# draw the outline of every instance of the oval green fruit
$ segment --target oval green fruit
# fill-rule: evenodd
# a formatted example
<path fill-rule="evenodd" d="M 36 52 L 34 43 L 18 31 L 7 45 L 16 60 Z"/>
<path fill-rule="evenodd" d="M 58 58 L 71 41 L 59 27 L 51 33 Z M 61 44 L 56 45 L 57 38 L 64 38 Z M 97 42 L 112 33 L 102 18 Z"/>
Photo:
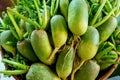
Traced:
<path fill-rule="evenodd" d="M 70 74 L 72 72 L 73 64 L 75 53 L 74 48 L 72 47 L 70 48 L 68 50 L 68 48 L 64 50 L 59 54 L 56 65 L 56 71 L 59 77 L 63 79 L 63 80 L 67 80 L 66 79 Z"/>
<path fill-rule="evenodd" d="M 60 80 L 62 79 L 58 78 L 56 74 L 47 66 L 41 63 L 35 63 L 31 65 L 29 70 L 27 74 L 26 75 L 26 80 Z"/>
<path fill-rule="evenodd" d="M 87 60 L 93 58 L 96 54 L 98 49 L 99 39 L 99 34 L 96 28 L 95 28 L 91 26 L 89 26 L 85 34 L 81 36 L 81 41 L 79 45 L 78 46 L 77 53 L 79 57 L 83 60 Z"/>
<path fill-rule="evenodd" d="M 90 60 L 86 62 L 85 62 L 83 66 L 77 71 L 75 75 L 75 79 L 73 80 L 95 80 L 98 75 L 100 70 L 100 66 L 98 65 L 96 61 Z"/>
<path fill-rule="evenodd" d="M 114 32 L 117 25 L 117 19 L 114 17 L 110 17 L 108 20 L 97 28 L 100 35 L 100 42 L 98 43 L 101 43 L 108 39 L 113 32 Z"/>
<path fill-rule="evenodd" d="M 38 61 L 38 57 L 36 56 L 31 44 L 30 40 L 28 39 L 24 39 L 26 40 L 20 41 L 17 43 L 17 48 L 21 55 L 28 59 L 29 60 L 33 62 Z"/>
<path fill-rule="evenodd" d="M 17 41 L 10 30 L 6 30 L 6 31 L 1 32 L 0 37 L 0 44 L 2 47 L 4 49 L 8 52 L 12 53 L 13 57 L 16 53 L 16 47 L 15 49 L 16 45 L 15 45 Z"/>
<path fill-rule="evenodd" d="M 35 52 L 35 53 L 40 60 L 44 63 L 49 65 L 53 63 L 54 60 L 53 59 L 50 61 L 48 61 L 48 57 L 49 57 L 52 51 L 52 48 L 49 41 L 48 36 L 46 32 L 47 31 L 40 29 L 42 30 L 34 30 L 31 35 L 31 42 L 33 49 Z"/>
<path fill-rule="evenodd" d="M 68 10 L 68 24 L 70 31 L 74 34 L 79 36 L 83 35 L 86 31 L 88 26 L 88 8 L 87 4 L 85 0 L 72 0 L 70 3 Z"/>
<path fill-rule="evenodd" d="M 59 48 L 65 44 L 67 40 L 68 35 L 67 30 L 67 25 L 63 16 L 59 15 L 54 15 L 56 16 L 53 16 L 50 22 L 51 26 L 51 28 L 52 36 L 55 48 Z"/>
<path fill-rule="evenodd" d="M 69 4 L 69 0 L 60 0 L 59 5 L 61 13 L 62 13 L 66 20 L 68 20 L 68 10 Z"/>

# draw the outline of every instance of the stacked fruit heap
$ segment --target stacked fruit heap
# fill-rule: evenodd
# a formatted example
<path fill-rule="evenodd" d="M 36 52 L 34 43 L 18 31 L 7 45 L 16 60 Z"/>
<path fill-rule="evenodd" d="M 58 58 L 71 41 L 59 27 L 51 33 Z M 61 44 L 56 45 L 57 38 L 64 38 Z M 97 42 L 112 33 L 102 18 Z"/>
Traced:
<path fill-rule="evenodd" d="M 2 12 L 2 18 L 0 18 L 0 44 L 4 51 L 4 56 L 2 61 L 4 62 L 7 70 L 1 71 L 0 72 L 8 75 L 25 75 L 26 80 L 62 80 L 60 79 L 67 80 L 95 80 L 98 76 L 101 71 L 108 69 L 114 64 L 119 64 L 115 61 L 118 59 L 120 52 L 120 30 L 118 26 L 118 21 L 117 19 L 120 13 L 120 0 L 41 0 L 15 0 L 17 1 L 11 0 L 14 6 L 15 7 L 8 7 L 6 12 Z"/>

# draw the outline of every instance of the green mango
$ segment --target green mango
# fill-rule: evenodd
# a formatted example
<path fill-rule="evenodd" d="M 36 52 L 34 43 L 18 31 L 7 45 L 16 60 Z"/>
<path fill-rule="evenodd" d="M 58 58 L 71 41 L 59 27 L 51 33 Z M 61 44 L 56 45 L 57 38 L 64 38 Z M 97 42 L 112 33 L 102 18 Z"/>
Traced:
<path fill-rule="evenodd" d="M 38 57 L 36 56 L 31 44 L 30 40 L 28 39 L 24 39 L 26 40 L 20 41 L 17 43 L 17 49 L 20 53 L 20 54 L 29 60 L 33 62 L 38 61 Z"/>
<path fill-rule="evenodd" d="M 0 45 L 1 45 L 3 49 L 6 49 L 4 50 L 13 54 L 11 55 L 15 55 L 16 53 L 16 47 L 15 46 L 17 45 L 15 45 L 17 41 L 14 36 L 13 36 L 11 31 L 9 30 L 5 30 L 7 31 L 3 31 L 0 35 Z"/>
<path fill-rule="evenodd" d="M 86 32 L 88 25 L 88 8 L 87 4 L 85 0 L 72 0 L 69 5 L 68 12 L 68 26 L 71 32 L 76 35 L 80 36 L 84 34 Z"/>
<path fill-rule="evenodd" d="M 77 53 L 79 57 L 83 60 L 87 60 L 93 58 L 96 54 L 98 49 L 99 41 L 99 34 L 96 28 L 95 28 L 91 26 L 89 26 L 85 34 L 81 36 L 81 41 L 79 45 L 78 46 Z"/>
<path fill-rule="evenodd" d="M 63 79 L 63 80 L 67 80 L 66 79 L 70 74 L 72 72 L 73 64 L 75 53 L 74 49 L 72 46 L 71 48 L 67 48 L 60 53 L 57 60 L 56 65 L 56 71 L 59 77 Z"/>
<path fill-rule="evenodd" d="M 52 17 L 50 22 L 51 26 L 51 28 L 52 36 L 55 48 L 59 48 L 65 44 L 67 40 L 68 35 L 67 30 L 67 25 L 63 16 L 59 15 L 56 15 Z"/>
<path fill-rule="evenodd" d="M 35 53 L 39 59 L 41 61 L 46 64 L 50 65 L 54 62 L 54 58 L 49 61 L 48 60 L 49 57 L 52 51 L 52 48 L 48 38 L 48 36 L 45 30 L 39 29 L 41 30 L 34 30 L 31 35 L 31 42 L 33 49 L 35 52 Z"/>
<path fill-rule="evenodd" d="M 83 66 L 75 73 L 75 79 L 73 80 L 95 80 L 98 75 L 100 71 L 100 67 L 97 63 L 96 61 L 90 60 L 86 62 L 85 62 Z"/>
<path fill-rule="evenodd" d="M 97 29 L 100 35 L 100 42 L 98 43 L 101 43 L 107 40 L 113 32 L 114 32 L 117 25 L 117 19 L 114 17 L 110 17 L 106 22 L 99 26 L 98 27 Z"/>
<path fill-rule="evenodd" d="M 29 34 L 31 35 L 32 31 L 35 30 L 35 27 L 29 23 L 27 21 L 25 24 L 25 29 L 28 33 Z"/>
<path fill-rule="evenodd" d="M 28 69 L 28 73 L 26 75 L 26 80 L 62 80 L 58 77 L 57 76 L 57 75 L 51 71 L 51 69 L 47 66 L 43 64 L 39 63 L 35 63 L 31 65 L 29 71 Z"/>
<path fill-rule="evenodd" d="M 69 4 L 69 0 L 60 0 L 59 5 L 61 13 L 62 13 L 66 20 L 68 20 L 68 10 Z"/>
<path fill-rule="evenodd" d="M 50 60 L 54 58 L 56 53 L 57 53 L 60 48 L 66 43 L 68 37 L 67 26 L 67 25 L 63 16 L 59 15 L 56 15 L 52 17 L 50 21 L 51 29 L 52 37 L 54 45 L 54 49 L 50 56 L 48 60 Z"/>

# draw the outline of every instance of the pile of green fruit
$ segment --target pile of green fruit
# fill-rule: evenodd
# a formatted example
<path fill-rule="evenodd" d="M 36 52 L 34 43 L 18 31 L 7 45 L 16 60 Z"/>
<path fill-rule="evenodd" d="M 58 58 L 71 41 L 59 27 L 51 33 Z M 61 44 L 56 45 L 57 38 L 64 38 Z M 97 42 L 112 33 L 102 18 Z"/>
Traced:
<path fill-rule="evenodd" d="M 3 60 L 2 60 L 5 64 L 6 70 L 0 72 L 7 75 L 24 75 L 26 80 L 94 80 L 100 76 L 100 72 L 108 69 L 114 64 L 119 64 L 116 62 L 120 54 L 120 30 L 119 25 L 120 25 L 118 20 L 120 12 L 120 0 L 15 0 L 11 0 L 14 6 L 7 8 L 7 12 L 3 12 L 0 21 L 0 44 L 4 52 Z"/>

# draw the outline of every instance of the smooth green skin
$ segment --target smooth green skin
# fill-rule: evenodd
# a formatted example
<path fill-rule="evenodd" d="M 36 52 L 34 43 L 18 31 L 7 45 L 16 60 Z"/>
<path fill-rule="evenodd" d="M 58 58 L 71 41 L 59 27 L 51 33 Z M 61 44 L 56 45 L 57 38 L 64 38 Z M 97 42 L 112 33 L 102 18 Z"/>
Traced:
<path fill-rule="evenodd" d="M 20 54 L 29 60 L 33 62 L 38 61 L 38 57 L 36 56 L 31 44 L 30 40 L 28 39 L 26 39 L 17 43 L 17 49 L 20 53 Z"/>
<path fill-rule="evenodd" d="M 53 59 L 50 61 L 48 61 L 48 59 L 52 51 L 52 48 L 49 41 L 48 36 L 46 32 L 47 31 L 40 29 L 42 30 L 34 30 L 31 35 L 31 42 L 33 49 L 35 52 L 35 53 L 40 60 L 41 61 L 46 64 L 51 65 L 54 61 L 54 59 Z"/>
<path fill-rule="evenodd" d="M 55 48 L 59 48 L 65 44 L 67 40 L 68 35 L 67 31 L 67 27 L 64 17 L 60 15 L 56 15 L 54 16 L 53 16 L 50 22 L 51 26 L 51 28 L 52 36 Z"/>
<path fill-rule="evenodd" d="M 35 31 L 35 27 L 29 23 L 27 21 L 25 24 L 25 29 L 30 35 L 34 29 Z"/>
<path fill-rule="evenodd" d="M 113 32 L 114 32 L 117 25 L 117 19 L 114 17 L 110 17 L 107 21 L 97 28 L 100 35 L 100 43 L 101 43 L 107 40 Z"/>
<path fill-rule="evenodd" d="M 78 46 L 77 53 L 79 57 L 83 60 L 87 60 L 93 58 L 96 54 L 98 49 L 99 39 L 99 34 L 96 28 L 95 28 L 91 26 L 89 26 L 85 34 L 81 36 L 81 41 L 79 45 Z"/>
<path fill-rule="evenodd" d="M 6 51 L 7 51 L 13 54 L 14 56 L 16 52 L 16 50 L 15 46 L 8 44 L 6 43 L 10 41 L 10 42 L 14 42 L 12 41 L 16 42 L 16 40 L 12 34 L 10 30 L 5 30 L 7 31 L 3 31 L 0 35 L 0 44 L 5 50 Z"/>
<path fill-rule="evenodd" d="M 62 79 L 58 78 L 56 74 L 52 72 L 50 68 L 47 66 L 43 64 L 39 63 L 36 63 L 32 64 L 27 74 L 26 75 L 26 80 L 60 80 Z"/>
<path fill-rule="evenodd" d="M 76 35 L 80 36 L 84 34 L 86 32 L 88 25 L 88 8 L 87 4 L 85 0 L 72 0 L 70 3 L 68 10 L 68 26 L 71 32 Z"/>
<path fill-rule="evenodd" d="M 58 57 L 56 65 L 56 71 L 59 77 L 63 79 L 63 80 L 67 80 L 66 79 L 70 74 L 72 72 L 73 64 L 75 53 L 74 48 L 72 48 L 68 49 L 66 51 L 66 49 L 61 52 Z"/>
<path fill-rule="evenodd" d="M 97 63 L 96 61 L 90 60 L 85 63 L 84 64 L 80 69 L 81 70 L 78 70 L 75 74 L 75 79 L 73 80 L 95 80 L 98 75 L 100 71 L 100 67 Z"/>
<path fill-rule="evenodd" d="M 59 5 L 61 13 L 62 13 L 66 20 L 68 20 L 68 10 L 69 4 L 69 0 L 60 0 Z"/>
<path fill-rule="evenodd" d="M 113 65 L 114 62 L 116 62 L 116 61 L 118 58 L 118 54 L 116 52 L 112 51 L 110 51 L 109 54 L 110 56 L 114 56 L 114 58 L 112 58 L 108 56 L 108 58 L 104 59 L 106 58 L 101 58 L 105 56 L 104 55 L 100 58 L 103 60 L 100 60 L 107 63 L 103 63 L 101 62 L 99 63 L 101 71 L 102 70 L 108 69 L 111 65 Z M 113 63 L 110 63 L 106 61 L 110 61 L 113 62 Z M 107 52 L 107 54 L 108 54 L 108 53 Z"/>

